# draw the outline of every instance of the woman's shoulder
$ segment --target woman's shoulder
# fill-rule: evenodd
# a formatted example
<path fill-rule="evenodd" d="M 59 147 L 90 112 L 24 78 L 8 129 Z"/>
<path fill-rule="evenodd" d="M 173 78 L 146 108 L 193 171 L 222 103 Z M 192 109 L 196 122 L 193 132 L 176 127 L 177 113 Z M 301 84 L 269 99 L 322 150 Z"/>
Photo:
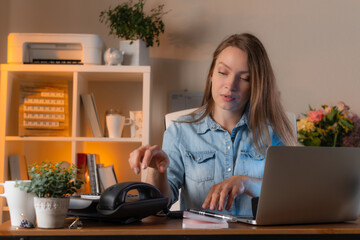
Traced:
<path fill-rule="evenodd" d="M 205 109 L 199 108 L 198 109 L 194 109 L 194 111 L 190 112 L 187 114 L 181 116 L 175 121 L 180 123 L 184 122 L 189 123 L 195 123 L 200 122 L 202 117 L 204 115 Z"/>
<path fill-rule="evenodd" d="M 187 131 L 193 132 L 193 131 L 197 132 L 199 128 L 203 128 L 201 126 L 205 124 L 206 120 L 206 116 L 204 117 L 203 118 L 204 111 L 197 111 L 181 116 L 171 123 L 171 124 L 167 130 L 178 132 L 179 131 L 184 131 L 189 132 Z"/>

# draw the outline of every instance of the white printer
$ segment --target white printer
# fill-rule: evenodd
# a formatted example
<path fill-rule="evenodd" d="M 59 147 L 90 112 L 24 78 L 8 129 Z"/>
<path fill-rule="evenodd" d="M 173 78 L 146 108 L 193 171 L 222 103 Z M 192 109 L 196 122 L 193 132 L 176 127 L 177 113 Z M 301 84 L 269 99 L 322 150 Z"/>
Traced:
<path fill-rule="evenodd" d="M 102 63 L 102 54 L 104 46 L 103 41 L 99 35 L 91 34 L 64 34 L 42 33 L 10 33 L 8 37 L 8 51 L 7 62 L 10 64 L 78 64 L 93 65 Z"/>

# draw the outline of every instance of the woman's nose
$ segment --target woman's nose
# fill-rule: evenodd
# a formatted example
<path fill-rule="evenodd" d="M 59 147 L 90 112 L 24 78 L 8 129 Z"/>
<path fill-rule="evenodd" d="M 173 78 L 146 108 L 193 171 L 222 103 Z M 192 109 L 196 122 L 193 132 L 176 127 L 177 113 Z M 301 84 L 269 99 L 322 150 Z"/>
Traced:
<path fill-rule="evenodd" d="M 226 83 L 226 88 L 230 90 L 230 91 L 234 91 L 237 90 L 238 86 L 239 77 L 237 76 L 232 76 L 230 77 L 229 77 Z"/>

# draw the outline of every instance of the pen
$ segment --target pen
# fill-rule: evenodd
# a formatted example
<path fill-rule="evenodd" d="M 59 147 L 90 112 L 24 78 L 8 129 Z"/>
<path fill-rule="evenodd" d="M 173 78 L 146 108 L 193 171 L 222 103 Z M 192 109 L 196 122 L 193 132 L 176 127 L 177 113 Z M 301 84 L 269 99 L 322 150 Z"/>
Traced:
<path fill-rule="evenodd" d="M 204 211 L 192 209 L 188 209 L 187 211 L 200 215 L 221 219 L 223 219 L 229 222 L 235 222 L 237 221 L 236 217 L 228 215 L 220 214 L 215 213 L 211 212 Z"/>

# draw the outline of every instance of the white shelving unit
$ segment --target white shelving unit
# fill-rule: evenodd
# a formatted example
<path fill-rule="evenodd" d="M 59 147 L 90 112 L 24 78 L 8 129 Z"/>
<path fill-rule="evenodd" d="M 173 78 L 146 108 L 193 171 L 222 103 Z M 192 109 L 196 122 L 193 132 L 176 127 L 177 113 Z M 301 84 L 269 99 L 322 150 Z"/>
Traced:
<path fill-rule="evenodd" d="M 75 163 L 77 153 L 83 152 L 99 154 L 100 160 L 105 166 L 113 164 L 119 182 L 124 181 L 139 181 L 140 177 L 132 172 L 128 165 L 128 157 L 130 152 L 141 145 L 150 143 L 151 70 L 149 66 L 126 66 L 78 65 L 18 65 L 2 64 L 1 68 L 0 119 L 0 182 L 8 180 L 8 156 L 14 154 L 24 155 L 28 164 L 49 160 L 54 162 L 63 161 Z M 50 85 L 58 80 L 66 80 L 68 84 L 69 118 L 69 129 L 68 136 L 54 137 L 19 136 L 18 122 L 19 102 L 19 85 L 21 81 L 39 81 L 49 81 Z M 93 92 L 95 99 L 101 123 L 103 129 L 105 118 L 105 111 L 110 108 L 119 109 L 124 116 L 129 117 L 129 110 L 143 110 L 143 138 L 130 138 L 130 132 L 129 127 L 125 127 L 123 137 L 113 139 L 92 137 L 87 118 L 79 95 Z M 0 199 L 0 209 L 6 209 L 3 205 L 4 200 Z M 2 222 L 2 211 L 0 211 L 0 219 Z"/>

